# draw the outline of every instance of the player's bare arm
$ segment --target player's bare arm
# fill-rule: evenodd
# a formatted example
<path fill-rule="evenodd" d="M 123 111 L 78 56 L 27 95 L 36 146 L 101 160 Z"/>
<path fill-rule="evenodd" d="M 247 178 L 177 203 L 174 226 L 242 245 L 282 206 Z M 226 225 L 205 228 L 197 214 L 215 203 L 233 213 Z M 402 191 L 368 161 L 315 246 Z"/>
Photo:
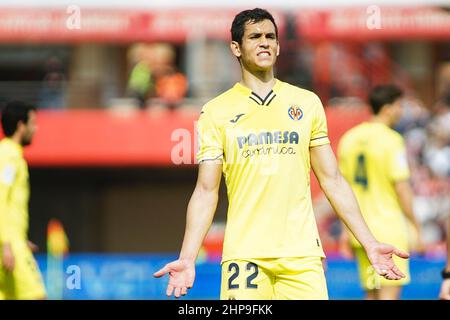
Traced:
<path fill-rule="evenodd" d="M 10 213 L 8 197 L 7 195 L 10 193 L 10 187 L 0 183 L 0 237 L 2 250 L 1 251 L 1 256 L 2 266 L 8 273 L 14 271 L 15 261 L 13 252 L 9 238 L 9 232 L 8 227 L 10 224 Z"/>
<path fill-rule="evenodd" d="M 322 189 L 336 212 L 344 223 L 355 236 L 364 248 L 372 265 L 377 273 L 391 280 L 403 279 L 404 275 L 393 262 L 392 255 L 394 254 L 402 258 L 408 258 L 408 254 L 401 251 L 390 245 L 379 243 L 374 237 L 368 228 L 362 216 L 356 199 L 351 188 L 339 170 L 335 156 L 329 144 L 325 145 L 310 148 L 311 165 Z"/>
<path fill-rule="evenodd" d="M 422 234 L 420 225 L 414 215 L 413 210 L 413 192 L 409 180 L 403 180 L 395 183 L 395 191 L 397 195 L 402 211 L 406 217 L 413 225 L 417 231 L 418 239 L 418 244 L 417 251 L 421 253 L 425 253 L 425 247 L 422 238 Z"/>
<path fill-rule="evenodd" d="M 154 274 L 155 277 L 160 277 L 168 273 L 169 275 L 169 281 L 166 293 L 168 297 L 173 294 L 177 299 L 181 295 L 186 295 L 188 289 L 192 287 L 195 279 L 195 261 L 203 241 L 212 223 L 218 200 L 218 195 L 222 171 L 222 164 L 215 161 L 206 161 L 199 164 L 198 178 L 195 188 L 188 205 L 186 226 L 184 238 L 180 254 L 179 259 L 168 264 Z"/>
<path fill-rule="evenodd" d="M 10 243 L 5 243 L 1 246 L 3 247 L 2 254 L 2 260 L 3 268 L 8 272 L 13 272 L 15 264 L 15 260 L 14 256 Z"/>

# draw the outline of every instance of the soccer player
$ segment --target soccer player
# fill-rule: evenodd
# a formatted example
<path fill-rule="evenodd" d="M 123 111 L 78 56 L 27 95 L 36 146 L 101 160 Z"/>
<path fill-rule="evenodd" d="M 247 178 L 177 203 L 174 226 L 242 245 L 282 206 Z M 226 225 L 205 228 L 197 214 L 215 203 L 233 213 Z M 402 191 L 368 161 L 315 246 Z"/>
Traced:
<path fill-rule="evenodd" d="M 342 173 L 352 187 L 360 206 L 363 216 L 371 231 L 378 240 L 392 244 L 404 252 L 408 252 L 408 237 L 407 218 L 417 230 L 419 251 L 423 251 L 423 244 L 419 224 L 413 215 L 412 201 L 413 195 L 409 181 L 410 176 L 405 147 L 402 136 L 392 129 L 401 117 L 402 111 L 401 103 L 402 91 L 394 85 L 381 85 L 376 87 L 371 91 L 369 99 L 373 115 L 371 121 L 362 123 L 345 133 L 340 142 L 338 148 L 339 165 Z M 367 299 L 399 299 L 402 286 L 410 282 L 408 260 L 394 258 L 395 262 L 407 277 L 397 281 L 381 278 L 372 270 L 370 261 L 360 243 L 354 236 L 348 235 L 351 246 L 357 261 L 361 284 L 365 290 Z"/>
<path fill-rule="evenodd" d="M 167 295 L 184 296 L 195 281 L 195 261 L 203 240 L 212 222 L 218 200 L 218 193 L 222 172 L 226 181 L 229 204 L 222 259 L 221 299 L 327 299 L 328 295 L 322 262 L 324 255 L 312 209 L 309 175 L 311 165 L 319 180 L 322 188 L 340 216 L 363 244 L 375 269 L 386 278 L 399 280 L 404 276 L 390 257 L 395 254 L 405 258 L 409 256 L 390 245 L 379 243 L 367 228 L 350 187 L 340 173 L 328 139 L 325 114 L 319 98 L 312 92 L 298 88 L 274 78 L 273 68 L 280 50 L 277 26 L 271 14 L 265 10 L 257 8 L 239 13 L 234 19 L 231 29 L 231 51 L 241 64 L 242 80 L 227 91 L 209 102 L 203 107 L 198 123 L 200 147 L 198 152 L 199 172 L 195 189 L 188 205 L 186 229 L 179 259 L 168 264 L 154 274 L 157 278 L 169 273 Z"/>
<path fill-rule="evenodd" d="M 23 148 L 31 143 L 36 128 L 34 107 L 18 101 L 7 103 L 1 114 L 1 122 L 5 137 L 0 141 L 0 299 L 46 299 L 46 293 L 40 273 L 32 252 L 37 247 L 29 241 L 27 236 L 29 219 L 28 214 L 29 186 L 27 164 L 23 156 Z"/>
<path fill-rule="evenodd" d="M 440 291 L 439 298 L 443 300 L 450 300 L 450 217 L 447 222 L 447 263 L 445 267 L 442 271 L 443 282 L 442 283 Z"/>

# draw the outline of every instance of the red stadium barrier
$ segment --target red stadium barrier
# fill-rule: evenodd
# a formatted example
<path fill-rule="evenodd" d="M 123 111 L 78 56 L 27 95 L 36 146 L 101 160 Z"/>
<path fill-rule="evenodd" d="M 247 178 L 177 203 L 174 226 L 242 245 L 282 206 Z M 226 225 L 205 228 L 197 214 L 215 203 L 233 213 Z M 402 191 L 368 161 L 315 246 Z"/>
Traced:
<path fill-rule="evenodd" d="M 190 146 L 191 164 L 194 158 L 194 123 L 198 116 L 198 112 L 174 111 L 151 112 L 143 111 L 130 111 L 123 113 L 101 110 L 87 110 L 53 111 L 44 110 L 37 113 L 38 130 L 32 145 L 26 148 L 26 156 L 31 166 L 174 166 L 171 157 L 172 149 L 182 141 Z M 328 108 L 326 112 L 328 121 L 329 135 L 334 149 L 340 137 L 345 131 L 368 118 L 368 112 L 363 108 L 352 110 Z M 172 136 L 174 132 L 182 135 L 184 140 L 178 136 Z"/>
<path fill-rule="evenodd" d="M 297 25 L 297 32 L 306 38 L 312 40 L 323 40 L 327 41 L 344 40 L 358 41 L 359 40 L 366 42 L 370 40 L 421 39 L 436 39 L 445 40 L 450 37 L 450 11 L 432 7 L 393 7 L 363 6 L 365 7 L 326 9 L 322 10 L 310 9 L 303 9 L 297 13 L 296 19 Z"/>
<path fill-rule="evenodd" d="M 184 42 L 188 39 L 192 39 L 198 36 L 229 40 L 230 36 L 229 29 L 237 10 L 223 9 L 206 9 L 198 10 L 190 9 L 145 11 L 129 10 L 84 9 L 79 12 L 62 9 L 34 9 L 12 8 L 0 10 L 0 42 L 37 42 L 41 43 L 64 42 L 112 42 L 161 41 Z M 273 13 L 278 25 L 280 34 L 284 33 L 284 16 L 274 9 Z"/>
<path fill-rule="evenodd" d="M 145 166 L 172 165 L 171 156 L 172 147 L 177 143 L 170 138 L 175 129 L 185 128 L 192 134 L 197 114 L 176 112 L 149 113 L 142 111 L 136 111 L 121 113 L 97 110 L 75 110 L 73 111 L 39 111 L 37 118 L 39 128 L 32 146 L 27 149 L 26 156 L 32 166 Z"/>
<path fill-rule="evenodd" d="M 79 12 L 71 10 L 52 8 L 48 9 L 10 8 L 0 10 L 0 42 L 8 43 L 33 42 L 45 43 L 76 42 L 114 42 L 159 41 L 184 42 L 197 36 L 229 40 L 229 27 L 238 9 L 210 9 L 200 10 L 188 9 L 166 10 L 159 9 L 148 11 L 143 10 L 85 9 Z M 384 40 L 425 38 L 446 40 L 450 37 L 450 12 L 433 7 L 376 7 L 373 12 L 369 7 L 345 7 L 333 9 L 300 9 L 296 15 L 297 32 L 304 37 L 313 40 Z M 270 9 L 277 21 L 281 38 L 285 32 L 286 18 L 282 11 Z M 380 19 L 379 27 L 375 22 L 378 15 Z"/>

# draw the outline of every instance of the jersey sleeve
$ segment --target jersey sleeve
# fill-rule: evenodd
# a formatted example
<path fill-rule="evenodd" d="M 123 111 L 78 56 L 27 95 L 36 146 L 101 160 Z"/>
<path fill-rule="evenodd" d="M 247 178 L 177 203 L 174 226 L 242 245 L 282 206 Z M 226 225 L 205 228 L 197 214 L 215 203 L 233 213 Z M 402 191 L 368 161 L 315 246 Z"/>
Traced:
<path fill-rule="evenodd" d="M 224 153 L 224 143 L 222 137 L 221 131 L 219 127 L 212 117 L 211 112 L 207 108 L 203 108 L 203 110 L 200 115 L 197 125 L 198 145 L 198 149 L 196 157 L 198 164 L 204 161 L 215 160 L 222 160 Z"/>
<path fill-rule="evenodd" d="M 313 105 L 314 111 L 314 115 L 312 124 L 312 128 L 310 142 L 310 147 L 313 147 L 328 144 L 330 143 L 328 136 L 327 125 L 326 118 L 323 106 L 318 96 L 314 95 Z"/>
<path fill-rule="evenodd" d="M 396 181 L 407 180 L 410 176 L 410 172 L 408 164 L 406 149 L 403 139 L 399 138 L 393 145 L 389 153 L 389 166 L 388 168 L 389 172 L 389 176 L 392 181 Z"/>
<path fill-rule="evenodd" d="M 7 242 L 10 237 L 9 230 L 10 232 L 11 221 L 10 217 L 11 217 L 10 199 L 11 190 L 15 182 L 18 169 L 16 165 L 12 162 L 0 162 L 0 243 Z"/>

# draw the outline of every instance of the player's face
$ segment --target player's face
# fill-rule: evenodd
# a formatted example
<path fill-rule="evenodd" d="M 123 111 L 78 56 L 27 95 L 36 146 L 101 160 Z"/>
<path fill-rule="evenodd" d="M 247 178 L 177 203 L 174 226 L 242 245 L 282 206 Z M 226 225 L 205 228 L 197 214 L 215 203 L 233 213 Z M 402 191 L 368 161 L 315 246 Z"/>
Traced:
<path fill-rule="evenodd" d="M 267 71 L 271 69 L 275 63 L 279 52 L 279 44 L 276 36 L 274 24 L 269 20 L 265 20 L 255 23 L 246 23 L 244 33 L 242 40 L 242 44 L 238 48 L 237 52 L 244 66 L 251 70 L 258 71 Z"/>
<path fill-rule="evenodd" d="M 35 111 L 30 111 L 29 114 L 28 121 L 24 126 L 21 144 L 23 145 L 21 146 L 26 146 L 31 144 L 34 134 L 36 130 L 36 115 Z"/>
<path fill-rule="evenodd" d="M 400 119 L 402 116 L 403 112 L 402 105 L 402 100 L 400 99 L 398 99 L 392 103 L 391 108 L 391 117 L 393 124 L 397 124 Z"/>

